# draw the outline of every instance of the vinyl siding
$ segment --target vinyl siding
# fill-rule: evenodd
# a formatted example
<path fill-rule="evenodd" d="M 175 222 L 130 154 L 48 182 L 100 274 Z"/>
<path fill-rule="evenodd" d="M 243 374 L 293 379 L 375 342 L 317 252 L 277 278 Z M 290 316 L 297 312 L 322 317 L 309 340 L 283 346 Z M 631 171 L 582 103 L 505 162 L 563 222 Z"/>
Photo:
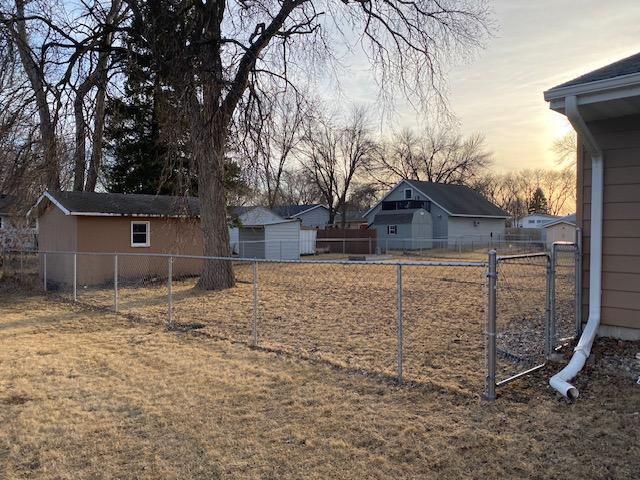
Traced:
<path fill-rule="evenodd" d="M 558 223 L 558 224 L 545 228 L 546 240 L 546 244 L 547 248 L 551 248 L 554 242 L 563 241 L 570 242 L 574 242 L 576 233 L 576 227 L 572 225 L 565 223 Z"/>
<path fill-rule="evenodd" d="M 446 238 L 448 234 L 448 222 L 449 216 L 443 209 L 432 203 L 431 208 L 433 231 L 433 238 Z M 392 189 L 386 197 L 384 197 L 384 201 L 389 201 L 404 200 L 404 190 L 409 187 L 404 183 L 401 184 Z M 376 214 L 380 212 L 381 208 L 381 205 L 379 205 L 367 215 L 366 219 L 369 224 L 371 224 Z M 427 198 L 413 189 L 412 200 L 427 200 Z M 398 238 L 403 238 L 399 234 Z"/>
<path fill-rule="evenodd" d="M 270 259 L 298 260 L 300 256 L 300 222 L 294 221 L 284 223 L 269 225 L 265 225 L 265 238 L 266 242 L 265 249 L 265 258 Z"/>
<path fill-rule="evenodd" d="M 604 151 L 604 196 L 602 301 L 601 320 L 604 325 L 640 329 L 640 116 L 634 116 L 589 123 L 590 127 Z M 577 162 L 578 180 L 577 220 L 583 231 L 583 313 L 583 322 L 588 318 L 589 278 L 591 169 L 591 159 L 589 154 L 579 145 Z"/>
<path fill-rule="evenodd" d="M 302 221 L 302 225 L 310 227 L 323 228 L 328 224 L 329 220 L 329 213 L 327 208 L 321 207 L 317 207 L 310 211 L 296 217 Z"/>
<path fill-rule="evenodd" d="M 492 236 L 496 237 L 504 235 L 505 227 L 505 219 L 494 219 L 474 217 L 451 217 L 449 220 L 448 234 L 450 239 L 455 239 L 463 237 L 486 239 Z M 478 222 L 477 226 L 474 226 L 474 222 Z"/>

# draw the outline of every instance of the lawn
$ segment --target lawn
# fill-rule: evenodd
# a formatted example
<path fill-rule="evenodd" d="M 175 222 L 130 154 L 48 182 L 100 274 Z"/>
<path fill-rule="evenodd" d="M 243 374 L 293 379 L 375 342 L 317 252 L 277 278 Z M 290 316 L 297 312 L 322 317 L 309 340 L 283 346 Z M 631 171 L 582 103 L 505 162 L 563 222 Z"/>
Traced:
<path fill-rule="evenodd" d="M 438 382 L 404 386 L 343 367 L 250 347 L 245 344 L 212 338 L 205 329 L 186 332 L 168 331 L 155 323 L 134 321 L 110 313 L 4 290 L 0 294 L 0 478 L 98 479 L 103 478 L 441 478 L 636 478 L 640 467 L 640 389 L 628 376 L 614 374 L 607 359 L 631 356 L 640 349 L 639 344 L 598 341 L 592 360 L 577 381 L 582 394 L 577 404 L 569 404 L 546 387 L 549 369 L 500 390 L 500 398 L 492 403 Z"/>

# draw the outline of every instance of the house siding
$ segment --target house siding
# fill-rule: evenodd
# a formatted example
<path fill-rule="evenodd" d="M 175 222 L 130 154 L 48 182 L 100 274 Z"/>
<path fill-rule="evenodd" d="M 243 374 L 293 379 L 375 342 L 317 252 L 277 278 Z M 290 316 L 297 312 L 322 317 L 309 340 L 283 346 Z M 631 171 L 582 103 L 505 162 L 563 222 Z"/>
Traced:
<path fill-rule="evenodd" d="M 625 329 L 640 329 L 640 251 L 640 115 L 589 123 L 589 127 L 603 149 L 604 159 L 603 255 L 602 264 L 602 298 L 601 323 L 609 333 L 618 331 L 618 327 Z M 577 165 L 577 224 L 582 228 L 583 244 L 583 321 L 587 321 L 589 297 L 589 265 L 591 204 L 591 158 L 579 142 Z"/>
<path fill-rule="evenodd" d="M 505 231 L 505 219 L 495 219 L 479 217 L 451 217 L 449 220 L 449 239 L 458 240 L 468 240 L 469 242 L 475 239 L 482 240 L 487 240 L 491 238 L 498 238 L 504 235 Z"/>
<path fill-rule="evenodd" d="M 432 226 L 433 238 L 446 238 L 448 235 L 448 222 L 449 216 L 446 211 L 445 211 L 436 204 L 432 203 L 431 206 Z M 401 183 L 394 188 L 385 198 L 385 201 L 391 201 L 404 200 L 404 190 L 410 187 L 405 183 Z M 381 205 L 379 205 L 366 215 L 366 219 L 369 225 L 373 222 L 375 215 L 381 211 Z M 427 198 L 423 195 L 417 192 L 413 186 L 413 200 L 426 200 Z M 410 238 L 410 236 L 401 237 L 399 233 L 398 238 Z"/>
<path fill-rule="evenodd" d="M 137 217 L 83 216 L 65 215 L 57 208 L 50 206 L 40 217 L 40 250 L 45 251 L 54 251 L 100 253 L 127 253 L 162 254 L 171 253 L 187 255 L 203 255 L 203 237 L 198 219 Z M 78 254 L 76 258 L 77 282 L 79 286 L 112 283 L 114 274 L 114 260 L 112 255 L 86 255 Z M 153 277 L 166 277 L 168 270 L 166 257 L 135 257 L 122 255 L 118 261 L 119 279 L 125 281 L 130 278 Z M 48 281 L 59 284 L 70 284 L 73 278 L 73 255 L 47 255 L 47 273 Z M 148 221 L 150 225 L 150 247 L 131 247 L 131 221 Z M 173 267 L 174 276 L 179 277 L 199 274 L 202 264 L 201 260 L 191 259 L 175 259 Z"/>
<path fill-rule="evenodd" d="M 303 227 L 304 226 L 316 228 L 325 228 L 329 221 L 329 213 L 327 208 L 321 207 L 317 207 L 307 212 L 297 216 L 302 222 Z"/>

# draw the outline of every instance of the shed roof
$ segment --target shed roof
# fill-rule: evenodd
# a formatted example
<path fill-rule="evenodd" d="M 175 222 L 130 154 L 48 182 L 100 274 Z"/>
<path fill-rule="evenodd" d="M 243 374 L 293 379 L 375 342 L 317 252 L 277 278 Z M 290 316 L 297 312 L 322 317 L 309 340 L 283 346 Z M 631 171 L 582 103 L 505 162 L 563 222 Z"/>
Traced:
<path fill-rule="evenodd" d="M 415 213 L 421 209 L 406 209 L 408 210 L 396 211 L 384 211 L 381 213 L 376 214 L 372 223 L 372 224 L 377 225 L 402 224 L 408 224 L 412 223 L 413 219 Z"/>
<path fill-rule="evenodd" d="M 411 180 L 406 180 L 406 182 L 425 195 L 433 202 L 437 204 L 453 216 L 483 216 L 505 218 L 509 217 L 508 213 L 492 203 L 479 193 L 469 187 L 464 185 L 450 184 Z"/>
<path fill-rule="evenodd" d="M 557 218 L 548 222 L 545 223 L 540 227 L 545 228 L 556 225 L 562 223 L 570 224 L 575 226 L 576 224 L 576 215 L 575 213 L 563 217 Z"/>
<path fill-rule="evenodd" d="M 274 207 L 272 210 L 277 214 L 285 218 L 292 217 L 303 213 L 307 211 L 318 207 L 322 207 L 327 208 L 320 204 L 303 204 L 301 205 L 285 205 Z"/>
<path fill-rule="evenodd" d="M 558 85 L 552 89 L 573 86 L 602 80 L 606 80 L 622 76 L 640 72 L 640 53 L 635 54 L 577 77 L 573 79 Z"/>
<path fill-rule="evenodd" d="M 200 213 L 200 204 L 198 199 L 194 197 L 138 194 L 107 193 L 64 191 L 46 192 L 38 203 L 44 198 L 48 198 L 53 203 L 63 210 L 64 214 L 92 216 L 139 216 L 162 217 L 197 217 Z"/>

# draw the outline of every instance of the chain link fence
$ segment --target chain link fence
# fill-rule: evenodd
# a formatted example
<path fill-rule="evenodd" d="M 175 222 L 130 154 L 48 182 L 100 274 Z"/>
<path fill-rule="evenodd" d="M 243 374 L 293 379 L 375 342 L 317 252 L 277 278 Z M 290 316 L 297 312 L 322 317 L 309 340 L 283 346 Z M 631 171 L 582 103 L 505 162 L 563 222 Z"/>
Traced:
<path fill-rule="evenodd" d="M 577 297 L 574 279 L 580 253 L 574 244 L 564 244 L 548 252 L 512 255 L 489 255 L 489 261 L 352 261 L 334 260 L 277 261 L 242 258 L 219 258 L 175 255 L 42 252 L 38 255 L 16 252 L 2 257 L 2 279 L 15 279 L 23 285 L 43 289 L 50 296 L 184 331 L 196 330 L 209 335 L 391 379 L 427 384 L 475 395 L 480 394 L 484 382 L 486 397 L 495 399 L 495 388 L 541 366 L 552 350 L 575 334 Z M 206 262 L 218 272 L 231 271 L 234 287 L 215 290 L 209 289 L 204 278 L 216 281 L 220 276 L 201 276 Z"/>
<path fill-rule="evenodd" d="M 525 375 L 544 367 L 546 361 L 562 346 L 579 335 L 581 315 L 581 291 L 579 283 L 581 266 L 581 253 L 578 245 L 567 242 L 555 242 L 549 252 L 497 256 L 495 251 L 490 254 L 488 270 L 489 284 L 487 330 L 487 374 L 485 396 L 490 399 L 495 398 L 495 389 Z"/>
<path fill-rule="evenodd" d="M 483 328 L 486 304 L 486 262 L 425 262 L 313 260 L 289 261 L 161 255 L 42 252 L 36 274 L 40 286 L 51 296 L 181 330 L 195 330 L 217 338 L 224 338 L 353 370 L 409 382 L 428 383 L 477 395 L 483 388 Z M 235 287 L 216 291 L 203 288 L 201 272 L 207 260 L 232 268 Z"/>

